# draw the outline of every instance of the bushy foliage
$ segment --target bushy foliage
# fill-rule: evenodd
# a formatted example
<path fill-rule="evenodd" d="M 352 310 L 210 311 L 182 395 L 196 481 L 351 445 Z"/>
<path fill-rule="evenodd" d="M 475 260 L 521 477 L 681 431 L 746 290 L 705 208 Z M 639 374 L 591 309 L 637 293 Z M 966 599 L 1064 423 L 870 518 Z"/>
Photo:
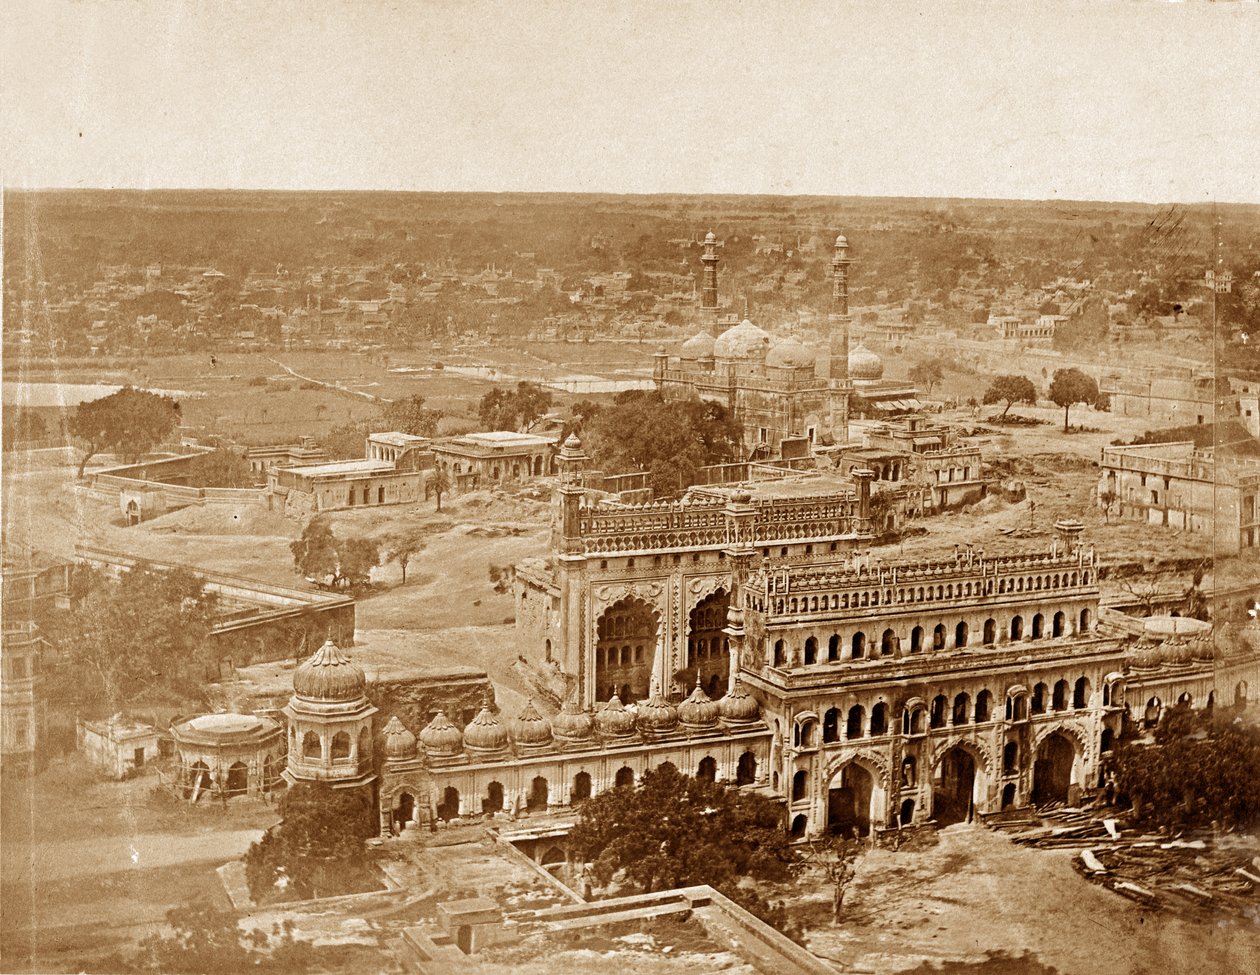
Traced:
<path fill-rule="evenodd" d="M 1260 765 L 1260 732 L 1231 722 L 1229 712 L 1204 716 L 1195 713 L 1186 705 L 1167 710 L 1156 732 L 1154 745 L 1127 743 L 1117 752 L 1115 762 L 1117 791 L 1128 798 L 1139 821 L 1153 825 L 1178 827 L 1207 825 L 1215 822 L 1227 828 L 1247 828 L 1260 821 L 1260 778 L 1255 774 Z"/>
<path fill-rule="evenodd" d="M 990 405 L 1002 402 L 1006 403 L 1000 418 L 1005 418 L 1012 405 L 1019 403 L 1035 405 L 1037 398 L 1037 388 L 1027 377 L 1015 375 L 1001 375 L 994 378 L 985 392 L 982 399 L 983 405 Z"/>
<path fill-rule="evenodd" d="M 248 463 L 240 453 L 226 446 L 220 446 L 209 452 L 195 456 L 189 463 L 188 482 L 196 487 L 225 488 L 247 488 L 257 484 L 257 478 Z"/>
<path fill-rule="evenodd" d="M 552 402 L 552 394 L 535 383 L 519 382 L 514 390 L 497 387 L 485 394 L 479 404 L 478 410 L 479 420 L 485 430 L 525 431 L 548 411 Z"/>
<path fill-rule="evenodd" d="M 612 405 L 598 411 L 586 423 L 587 449 L 596 467 L 609 473 L 650 472 L 649 484 L 659 497 L 673 494 L 695 482 L 699 467 L 733 461 L 737 458 L 741 441 L 741 427 L 725 406 L 696 398 L 668 399 L 656 391 L 630 390 L 617 395 Z"/>
<path fill-rule="evenodd" d="M 80 404 L 70 418 L 68 428 L 72 436 L 83 442 L 84 455 L 79 463 L 78 476 L 82 478 L 87 462 L 96 454 L 106 450 L 115 450 L 126 463 L 133 463 L 169 436 L 180 422 L 180 404 L 172 398 L 127 386 L 105 397 Z"/>
<path fill-rule="evenodd" d="M 1069 413 L 1071 406 L 1079 403 L 1093 405 L 1098 402 L 1100 394 L 1097 383 L 1093 378 L 1075 368 L 1055 370 L 1047 395 L 1055 404 L 1064 408 L 1064 433 L 1068 432 Z"/>
<path fill-rule="evenodd" d="M 637 786 L 609 789 L 583 804 L 580 820 L 570 836 L 575 857 L 592 862 L 595 879 L 605 885 L 618 874 L 624 883 L 643 893 L 681 886 L 709 884 L 739 901 L 741 878 L 775 881 L 789 879 L 799 864 L 783 828 L 781 808 L 776 802 L 717 783 L 685 776 L 668 762 L 644 773 Z"/>
<path fill-rule="evenodd" d="M 365 585 L 370 581 L 370 570 L 381 563 L 380 547 L 374 539 L 360 537 L 337 537 L 326 519 L 317 518 L 305 525 L 301 538 L 289 544 L 297 570 L 308 578 L 327 583 L 335 587 Z"/>
<path fill-rule="evenodd" d="M 383 427 L 389 430 L 432 439 L 436 435 L 438 424 L 443 415 L 442 411 L 426 408 L 424 397 L 416 394 L 389 403 L 384 409 L 381 422 Z"/>
<path fill-rule="evenodd" d="M 43 626 L 53 642 L 61 648 L 75 672 L 75 680 L 56 681 L 57 693 L 111 712 L 136 703 L 164 701 L 201 701 L 206 676 L 215 672 L 218 664 L 210 640 L 218 600 L 195 574 L 183 568 L 157 569 L 142 563 L 116 579 L 101 571 L 76 566 L 70 611 L 51 615 Z"/>
<path fill-rule="evenodd" d="M 279 973 L 320 970 L 319 957 L 322 950 L 294 937 L 292 921 L 274 925 L 270 936 L 256 929 L 246 936 L 240 929 L 236 913 L 217 910 L 206 905 L 173 908 L 166 913 L 170 933 L 152 933 L 140 943 L 138 952 L 131 958 L 113 958 L 107 965 L 108 970 L 124 972 L 158 972 L 173 975 L 204 975 L 209 972 L 244 972 Z"/>

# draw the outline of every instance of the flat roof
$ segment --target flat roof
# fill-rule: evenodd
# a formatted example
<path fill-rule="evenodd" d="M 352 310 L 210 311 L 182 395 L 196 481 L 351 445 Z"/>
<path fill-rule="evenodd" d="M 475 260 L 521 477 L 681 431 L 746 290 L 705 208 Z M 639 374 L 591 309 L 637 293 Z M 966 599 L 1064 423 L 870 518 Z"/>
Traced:
<path fill-rule="evenodd" d="M 456 439 L 463 441 L 470 441 L 498 446 L 509 445 L 535 445 L 539 446 L 553 444 L 557 438 L 509 431 L 490 431 L 466 434 Z"/>
<path fill-rule="evenodd" d="M 364 460 L 353 460 L 314 465 L 304 465 L 282 468 L 281 470 L 293 472 L 305 476 L 322 476 L 391 471 L 395 469 L 394 464 L 389 461 L 362 459 Z"/>
<path fill-rule="evenodd" d="M 368 438 L 370 442 L 381 443 L 392 446 L 407 446 L 431 442 L 429 438 L 396 431 L 371 433 Z"/>

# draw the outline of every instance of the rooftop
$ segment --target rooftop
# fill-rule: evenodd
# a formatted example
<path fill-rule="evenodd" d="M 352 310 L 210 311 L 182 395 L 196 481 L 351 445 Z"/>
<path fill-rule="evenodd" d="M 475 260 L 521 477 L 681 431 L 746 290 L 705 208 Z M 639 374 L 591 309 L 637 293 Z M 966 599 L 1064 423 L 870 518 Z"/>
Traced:
<path fill-rule="evenodd" d="M 373 433 L 368 438 L 371 442 L 400 447 L 425 444 L 430 442 L 429 438 L 396 431 Z"/>
<path fill-rule="evenodd" d="M 280 470 L 288 471 L 308 477 L 335 476 L 362 473 L 391 472 L 395 470 L 394 463 L 387 461 L 360 459 L 312 465 L 304 465 L 282 468 Z"/>

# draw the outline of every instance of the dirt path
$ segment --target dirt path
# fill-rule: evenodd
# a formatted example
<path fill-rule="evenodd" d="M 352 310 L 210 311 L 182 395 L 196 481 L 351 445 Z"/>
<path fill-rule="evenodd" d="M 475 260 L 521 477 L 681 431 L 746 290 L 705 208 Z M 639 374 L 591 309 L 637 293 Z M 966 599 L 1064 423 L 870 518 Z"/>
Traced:
<path fill-rule="evenodd" d="M 915 853 L 875 850 L 862 860 L 846 904 L 847 924 L 812 931 L 810 949 L 839 963 L 844 970 L 894 973 L 915 969 L 925 961 L 989 962 L 994 973 L 1013 970 L 995 961 L 995 957 L 1020 958 L 1026 954 L 1067 975 L 1140 975 L 1144 973 L 1249 973 L 1260 971 L 1260 930 L 1224 920 L 1214 928 L 1182 921 L 1169 913 L 1152 912 L 1086 881 L 1071 868 L 1071 852 L 1032 850 L 1016 846 L 1005 837 L 978 827 L 959 826 L 942 831 L 938 847 Z"/>

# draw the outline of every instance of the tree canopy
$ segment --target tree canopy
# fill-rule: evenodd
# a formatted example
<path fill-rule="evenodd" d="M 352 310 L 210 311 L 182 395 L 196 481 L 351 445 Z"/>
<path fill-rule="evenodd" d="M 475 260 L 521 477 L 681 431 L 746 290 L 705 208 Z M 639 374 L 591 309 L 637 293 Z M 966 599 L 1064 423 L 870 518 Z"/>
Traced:
<path fill-rule="evenodd" d="M 1099 389 L 1095 379 L 1075 368 L 1056 370 L 1047 395 L 1055 404 L 1064 408 L 1064 433 L 1069 431 L 1069 413 L 1071 406 L 1079 403 L 1094 405 L 1099 401 Z"/>
<path fill-rule="evenodd" d="M 314 518 L 306 525 L 300 538 L 289 544 L 297 570 L 308 578 L 333 587 L 363 585 L 370 581 L 370 570 L 381 563 L 379 543 L 367 537 L 337 537 L 326 519 Z"/>
<path fill-rule="evenodd" d="M 618 394 L 613 403 L 588 418 L 586 424 L 587 449 L 597 467 L 609 473 L 650 472 L 649 484 L 657 495 L 673 494 L 695 482 L 699 467 L 733 461 L 738 457 L 742 429 L 724 406 L 695 398 L 667 399 L 657 391 L 632 390 Z"/>
<path fill-rule="evenodd" d="M 98 453 L 108 450 L 118 453 L 125 463 L 135 463 L 146 453 L 169 437 L 180 421 L 180 405 L 174 398 L 127 386 L 107 396 L 80 404 L 69 419 L 68 428 L 72 436 L 83 443 L 84 454 L 78 468 L 78 476 L 82 477 L 88 461 Z"/>
<path fill-rule="evenodd" d="M 932 392 L 934 386 L 942 381 L 944 377 L 942 366 L 938 360 L 934 359 L 918 363 L 911 368 L 908 373 L 909 380 L 919 386 L 925 387 L 928 393 Z"/>
<path fill-rule="evenodd" d="M 1000 417 L 1004 419 L 1012 405 L 1019 403 L 1035 405 L 1037 398 L 1037 389 L 1027 377 L 1015 375 L 1001 375 L 994 378 L 984 393 L 982 402 L 985 406 L 1002 402 L 1006 404 Z"/>
<path fill-rule="evenodd" d="M 346 885 L 337 875 L 356 871 L 364 855 L 365 840 L 371 831 L 374 811 L 368 796 L 363 790 L 334 789 L 325 782 L 298 782 L 285 793 L 280 804 L 281 822 L 269 829 L 260 840 L 252 844 L 245 857 L 247 881 L 256 900 L 301 899 L 342 892 Z"/>
<path fill-rule="evenodd" d="M 189 463 L 188 483 L 200 487 L 223 488 L 248 488 L 258 483 L 258 479 L 241 453 L 226 446 L 220 446 L 209 452 L 198 455 Z"/>
<path fill-rule="evenodd" d="M 545 414 L 552 404 L 552 394 L 535 383 L 521 381 L 514 390 L 496 387 L 485 394 L 479 404 L 478 413 L 481 424 L 486 430 L 501 430 L 524 431 Z"/>
<path fill-rule="evenodd" d="M 210 640 L 218 598 L 205 590 L 202 579 L 184 568 L 157 569 L 142 563 L 117 578 L 91 568 L 75 567 L 70 611 L 51 615 L 44 625 L 52 640 L 63 650 L 75 672 L 75 679 L 56 682 L 57 691 L 84 705 L 109 712 L 142 702 L 201 701 L 207 674 L 216 671 L 218 662 Z"/>
<path fill-rule="evenodd" d="M 385 408 L 382 417 L 383 425 L 390 430 L 427 438 L 436 436 L 438 424 L 444 414 L 440 411 L 426 408 L 424 397 L 416 394 L 390 402 Z"/>

